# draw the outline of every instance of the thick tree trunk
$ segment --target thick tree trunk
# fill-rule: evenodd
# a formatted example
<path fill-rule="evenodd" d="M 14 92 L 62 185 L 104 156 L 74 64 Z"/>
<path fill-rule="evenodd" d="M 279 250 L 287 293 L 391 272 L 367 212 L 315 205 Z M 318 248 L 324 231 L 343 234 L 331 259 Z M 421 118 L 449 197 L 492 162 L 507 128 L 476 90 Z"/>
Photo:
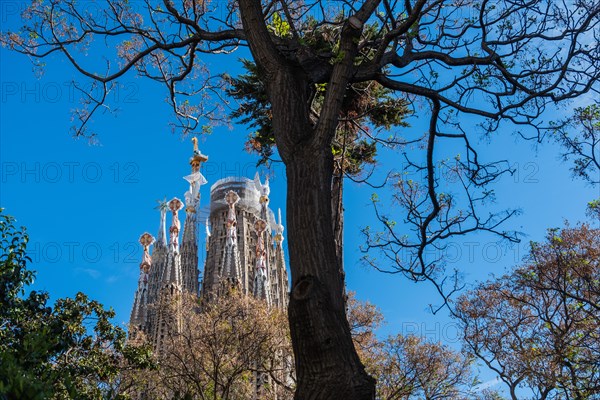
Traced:
<path fill-rule="evenodd" d="M 296 364 L 298 383 L 295 399 L 374 399 L 375 381 L 366 373 L 353 345 L 345 312 L 343 272 L 337 255 L 332 220 L 332 180 L 333 162 L 330 148 L 305 148 L 287 159 L 286 167 L 288 183 L 287 206 L 290 264 L 292 274 L 292 287 L 289 306 L 289 319 Z"/>
<path fill-rule="evenodd" d="M 273 127 L 279 152 L 285 164 L 288 183 L 287 204 L 288 243 L 292 284 L 288 313 L 298 381 L 295 398 L 301 400 L 323 399 L 372 400 L 375 395 L 375 380 L 366 373 L 353 345 L 345 310 L 343 270 L 337 254 L 332 219 L 332 188 L 333 156 L 330 145 L 335 133 L 339 112 L 356 52 L 360 31 L 351 25 L 362 25 L 375 8 L 377 2 L 367 1 L 354 17 L 353 24 L 346 25 L 340 47 L 344 56 L 343 62 L 334 67 L 325 98 L 325 106 L 316 127 L 311 119 L 311 103 L 315 87 L 301 67 L 286 60 L 275 47 L 264 23 L 261 2 L 253 0 L 239 0 L 241 17 L 249 46 L 264 81 L 272 107 Z"/>

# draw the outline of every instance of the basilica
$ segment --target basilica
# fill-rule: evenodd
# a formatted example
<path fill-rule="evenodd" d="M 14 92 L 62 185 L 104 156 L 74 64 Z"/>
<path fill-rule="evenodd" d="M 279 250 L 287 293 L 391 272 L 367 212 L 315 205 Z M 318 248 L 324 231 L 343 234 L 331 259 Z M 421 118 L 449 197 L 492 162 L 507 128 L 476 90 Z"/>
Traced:
<path fill-rule="evenodd" d="M 176 197 L 159 205 L 160 223 L 156 239 L 149 233 L 142 234 L 139 241 L 143 249 L 143 257 L 140 266 L 140 274 L 130 319 L 130 331 L 143 332 L 159 354 L 167 330 L 177 325 L 177 315 L 165 315 L 157 305 L 166 299 L 174 299 L 186 292 L 199 298 L 199 303 L 215 301 L 233 288 L 240 290 L 243 294 L 261 299 L 270 307 L 286 308 L 288 299 L 288 277 L 282 243 L 284 239 L 280 210 L 277 219 L 269 206 L 269 178 L 262 182 L 257 172 L 253 180 L 242 177 L 230 177 L 215 181 L 210 190 L 209 217 L 204 221 L 199 220 L 201 198 L 200 187 L 208 183 L 201 171 L 202 164 L 209 158 L 198 150 L 197 139 L 193 137 L 194 149 L 190 159 L 191 173 L 183 178 L 190 184 L 183 201 Z M 199 261 L 199 251 L 206 251 L 205 263 L 200 274 Z M 201 226 L 205 226 L 205 247 L 199 245 Z M 182 228 L 179 214 L 182 209 L 185 215 Z M 167 216 L 171 220 L 167 230 Z"/>

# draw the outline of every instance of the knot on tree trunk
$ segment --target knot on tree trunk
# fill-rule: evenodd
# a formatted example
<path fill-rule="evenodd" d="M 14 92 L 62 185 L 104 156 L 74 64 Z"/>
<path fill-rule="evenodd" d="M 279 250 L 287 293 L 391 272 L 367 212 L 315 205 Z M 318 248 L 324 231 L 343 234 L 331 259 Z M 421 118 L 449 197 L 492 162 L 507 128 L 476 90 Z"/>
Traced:
<path fill-rule="evenodd" d="M 304 300 L 310 293 L 313 283 L 314 278 L 315 277 L 309 276 L 311 275 L 300 278 L 292 290 L 292 296 L 297 300 Z"/>

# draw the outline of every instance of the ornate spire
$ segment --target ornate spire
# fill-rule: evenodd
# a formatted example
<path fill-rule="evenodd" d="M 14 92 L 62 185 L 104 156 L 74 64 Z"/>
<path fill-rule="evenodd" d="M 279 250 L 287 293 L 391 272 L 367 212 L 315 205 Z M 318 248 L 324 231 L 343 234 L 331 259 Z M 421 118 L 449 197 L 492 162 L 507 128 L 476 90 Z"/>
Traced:
<path fill-rule="evenodd" d="M 192 137 L 192 141 L 194 145 L 193 154 L 190 160 L 191 170 L 191 174 L 184 177 L 184 178 L 190 185 L 188 190 L 185 194 L 186 208 L 186 213 L 192 214 L 197 212 L 200 200 L 200 186 L 205 184 L 208 182 L 200 172 L 201 164 L 209 159 L 207 156 L 202 154 L 198 148 L 198 141 L 196 137 Z"/>
<path fill-rule="evenodd" d="M 235 191 L 230 190 L 225 196 L 225 201 L 228 206 L 228 217 L 226 223 L 227 230 L 226 234 L 227 240 L 227 244 L 231 245 L 237 242 L 237 220 L 235 212 L 235 206 L 240 199 L 239 195 Z"/>
<path fill-rule="evenodd" d="M 200 186 L 205 184 L 208 182 L 205 178 L 200 172 L 196 171 L 191 174 L 184 177 L 185 180 L 189 182 L 189 187 L 188 191 L 186 191 L 184 196 L 186 204 L 186 213 L 190 214 L 194 214 L 197 212 L 200 200 Z"/>
<path fill-rule="evenodd" d="M 148 247 L 154 243 L 154 238 L 147 232 L 140 236 L 139 241 L 143 248 L 143 254 L 142 261 L 140 264 L 140 274 L 138 282 L 138 287 L 135 294 L 134 303 L 130 320 L 130 325 L 135 328 L 139 329 L 143 329 L 145 326 L 147 318 L 148 288 L 148 277 L 152 262 Z"/>
<path fill-rule="evenodd" d="M 240 196 L 235 192 L 231 190 L 226 193 L 224 200 L 228 206 L 228 214 L 226 222 L 226 240 L 222 265 L 221 268 L 222 274 L 221 278 L 230 286 L 239 284 L 241 279 L 241 271 L 238 247 L 238 242 L 237 221 L 235 209 L 235 205 L 240 201 Z"/>
<path fill-rule="evenodd" d="M 193 137 L 192 141 L 194 144 L 194 150 L 190 163 L 192 167 L 192 173 L 184 178 L 189 184 L 189 188 L 185 195 L 186 209 L 185 207 L 186 215 L 182 240 L 181 254 L 182 276 L 183 289 L 190 293 L 198 294 L 198 214 L 200 206 L 200 187 L 208 182 L 200 172 L 201 163 L 209 159 L 199 151 L 197 144 L 197 138 Z"/>
<path fill-rule="evenodd" d="M 163 348 L 163 339 L 168 330 L 178 332 L 181 324 L 180 315 L 180 304 L 178 300 L 179 296 L 182 291 L 182 276 L 181 257 L 179 249 L 179 233 L 181 228 L 178 213 L 183 207 L 183 202 L 177 198 L 173 198 L 167 204 L 168 208 L 172 214 L 172 218 L 171 225 L 169 229 L 169 244 L 168 251 L 162 264 L 162 269 L 157 286 L 157 295 L 154 301 L 154 305 L 158 307 L 153 317 L 153 321 L 150 328 L 156 353 L 160 353 Z M 175 299 L 174 309 L 168 309 L 164 306 Z"/>
<path fill-rule="evenodd" d="M 261 208 L 261 218 L 266 221 L 268 217 L 268 213 L 267 213 L 269 201 L 269 196 L 270 191 L 269 180 L 267 176 L 263 185 L 261 182 L 260 177 L 258 172 L 256 172 L 254 179 L 255 186 L 258 191 L 260 195 L 259 201 Z"/>
<path fill-rule="evenodd" d="M 157 239 L 152 252 L 152 261 L 153 265 L 149 273 L 148 282 L 148 303 L 153 304 L 159 299 L 159 290 L 161 286 L 161 279 L 164 274 L 166 266 L 168 251 L 167 245 L 166 222 L 166 216 L 168 209 L 168 203 L 166 199 L 158 202 L 158 206 L 154 208 L 160 210 L 160 224 L 158 232 Z M 148 332 L 153 331 L 153 327 L 155 322 L 154 313 L 150 311 L 148 318 L 147 326 Z"/>
<path fill-rule="evenodd" d="M 281 210 L 282 209 L 278 209 L 278 222 L 276 226 L 276 234 L 274 238 L 276 245 L 280 246 L 284 239 L 283 235 L 284 227 L 282 223 Z"/>
<path fill-rule="evenodd" d="M 143 256 L 142 261 L 140 264 L 140 268 L 145 274 L 149 274 L 148 273 L 152 264 L 151 257 L 149 253 L 149 246 L 153 244 L 155 240 L 153 236 L 146 232 L 140 236 L 139 241 L 143 248 Z"/>
<path fill-rule="evenodd" d="M 256 257 L 255 276 L 254 283 L 254 295 L 255 297 L 266 301 L 267 305 L 271 305 L 270 287 L 267 266 L 267 255 L 263 239 L 263 234 L 267 227 L 267 222 L 262 219 L 258 219 L 253 226 L 257 234 Z"/>
<path fill-rule="evenodd" d="M 190 164 L 192 168 L 192 172 L 198 172 L 200 169 L 201 163 L 205 162 L 208 160 L 208 156 L 202 154 L 198 147 L 198 141 L 197 137 L 192 137 L 191 141 L 193 142 L 193 155 L 190 159 Z"/>
<path fill-rule="evenodd" d="M 170 229 L 169 228 L 170 238 L 169 242 L 170 248 L 170 252 L 179 252 L 179 234 L 181 225 L 179 220 L 178 213 L 183 207 L 183 203 L 178 198 L 174 198 L 168 202 L 168 207 L 172 213 L 172 221 Z"/>
<path fill-rule="evenodd" d="M 271 279 L 273 298 L 272 303 L 281 308 L 286 308 L 288 301 L 288 278 L 285 263 L 285 258 L 282 243 L 284 239 L 283 235 L 284 227 L 282 223 L 281 210 L 280 208 L 278 211 L 278 222 L 276 225 L 276 233 L 274 237 L 275 265 Z"/>
<path fill-rule="evenodd" d="M 166 245 L 166 215 L 168 207 L 166 199 L 157 201 L 159 205 L 154 208 L 159 210 L 161 214 L 160 220 L 160 224 L 158 233 L 157 244 Z"/>

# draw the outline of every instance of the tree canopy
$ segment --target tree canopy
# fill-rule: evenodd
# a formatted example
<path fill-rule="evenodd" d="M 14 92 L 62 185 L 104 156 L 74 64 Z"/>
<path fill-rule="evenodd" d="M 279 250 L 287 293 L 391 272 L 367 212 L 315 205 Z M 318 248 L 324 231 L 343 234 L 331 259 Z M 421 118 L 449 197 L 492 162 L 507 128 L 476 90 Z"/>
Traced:
<path fill-rule="evenodd" d="M 559 125 L 553 133 L 553 138 L 564 147 L 563 158 L 566 161 L 573 159 L 573 165 L 571 169 L 574 177 L 578 177 L 583 179 L 594 185 L 600 184 L 600 137 L 600 103 L 596 101 L 590 105 L 576 108 L 573 116 L 563 123 Z"/>
<path fill-rule="evenodd" d="M 51 306 L 48 293 L 28 289 L 35 275 L 28 267 L 27 248 L 28 236 L 25 230 L 14 227 L 15 220 L 0 210 L 0 397 L 11 399 L 126 399 L 120 395 L 120 377 L 124 371 L 153 368 L 153 360 L 148 346 L 132 346 L 127 343 L 125 331 L 111 323 L 114 313 L 80 292 L 73 298 L 58 299 Z"/>
<path fill-rule="evenodd" d="M 457 305 L 457 316 L 463 329 L 465 348 L 492 369 L 507 386 L 511 399 L 520 399 L 527 395 L 521 390 L 530 389 L 535 399 L 598 399 L 600 391 L 600 231 L 582 223 L 582 225 L 549 230 L 544 243 L 531 243 L 531 250 L 525 264 L 496 279 L 481 284 L 460 298 Z"/>

